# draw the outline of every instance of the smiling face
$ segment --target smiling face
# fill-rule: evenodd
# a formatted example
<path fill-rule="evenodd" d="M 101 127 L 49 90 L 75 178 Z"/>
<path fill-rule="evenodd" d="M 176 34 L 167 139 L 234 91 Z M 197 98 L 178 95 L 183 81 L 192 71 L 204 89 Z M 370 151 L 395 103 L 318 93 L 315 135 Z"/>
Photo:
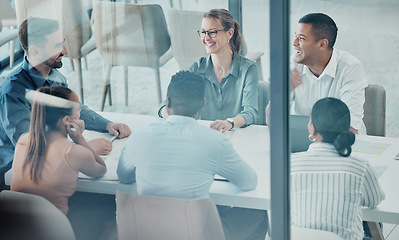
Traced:
<path fill-rule="evenodd" d="M 227 31 L 218 31 L 215 37 L 211 38 L 208 33 L 202 38 L 202 41 L 206 50 L 208 54 L 218 53 L 218 52 L 226 50 L 230 50 L 230 46 L 229 41 L 233 35 L 234 31 L 235 30 L 231 29 Z M 216 19 L 205 17 L 202 21 L 201 28 L 200 32 L 201 31 L 222 30 L 223 28 L 220 23 Z"/>
<path fill-rule="evenodd" d="M 314 37 L 311 31 L 313 25 L 304 23 L 299 23 L 295 35 L 296 35 L 293 44 L 295 51 L 295 61 L 308 66 L 313 64 L 317 60 L 319 52 L 318 50 L 320 45 L 319 41 L 316 42 Z"/>
<path fill-rule="evenodd" d="M 64 37 L 61 30 L 58 30 L 46 36 L 47 41 L 43 47 L 38 47 L 38 56 L 43 64 L 48 66 L 50 68 L 61 68 L 62 66 L 62 57 L 66 54 L 68 53 L 64 45 L 65 38 Z"/>

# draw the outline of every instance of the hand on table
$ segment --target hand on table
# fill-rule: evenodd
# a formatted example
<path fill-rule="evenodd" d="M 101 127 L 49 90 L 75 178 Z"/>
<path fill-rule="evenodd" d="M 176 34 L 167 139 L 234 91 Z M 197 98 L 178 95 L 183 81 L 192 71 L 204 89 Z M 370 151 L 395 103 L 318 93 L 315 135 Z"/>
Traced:
<path fill-rule="evenodd" d="M 130 136 L 131 132 L 131 130 L 126 124 L 120 123 L 109 122 L 106 127 L 106 128 L 110 134 L 115 135 L 113 136 L 118 136 L 118 138 L 124 138 Z"/>
<path fill-rule="evenodd" d="M 210 128 L 214 129 L 220 132 L 225 133 L 227 131 L 228 131 L 232 128 L 232 124 L 226 120 L 215 120 L 210 126 Z"/>

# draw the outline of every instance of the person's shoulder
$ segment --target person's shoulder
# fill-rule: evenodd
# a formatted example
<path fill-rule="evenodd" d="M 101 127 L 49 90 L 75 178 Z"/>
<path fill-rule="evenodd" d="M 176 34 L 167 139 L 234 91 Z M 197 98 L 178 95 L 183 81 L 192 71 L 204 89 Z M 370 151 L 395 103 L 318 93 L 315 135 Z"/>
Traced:
<path fill-rule="evenodd" d="M 160 120 L 156 122 L 150 123 L 140 126 L 138 126 L 133 129 L 132 130 L 131 137 L 130 135 L 129 139 L 132 139 L 140 136 L 163 131 L 162 129 L 164 129 L 166 121 L 160 119 Z"/>
<path fill-rule="evenodd" d="M 333 49 L 335 50 L 337 54 L 338 64 L 353 65 L 361 65 L 361 64 L 360 60 L 353 55 L 345 51 L 341 50 Z"/>
<path fill-rule="evenodd" d="M 246 69 L 253 65 L 255 65 L 257 64 L 253 61 L 245 57 L 238 53 L 234 53 L 234 57 L 233 62 L 236 61 L 238 62 L 241 67 Z"/>
<path fill-rule="evenodd" d="M 198 137 L 199 136 L 201 136 L 202 139 L 207 139 L 207 141 L 213 141 L 216 143 L 222 143 L 227 140 L 228 142 L 229 140 L 225 137 L 229 134 L 231 134 L 231 132 L 222 133 L 217 131 L 213 129 L 208 126 L 204 126 L 204 125 L 199 124 L 195 126 Z"/>
<path fill-rule="evenodd" d="M 23 133 L 19 138 L 16 145 L 24 145 L 22 146 L 28 145 L 29 141 L 29 136 L 30 136 L 29 132 L 25 132 L 27 133 Z"/>
<path fill-rule="evenodd" d="M 210 54 L 209 56 L 203 57 L 198 58 L 194 63 L 190 66 L 189 71 L 194 72 L 204 72 L 209 64 L 210 64 Z"/>
<path fill-rule="evenodd" d="M 13 92 L 24 92 L 26 87 L 27 87 L 26 82 L 27 84 L 26 77 L 23 75 L 26 74 L 22 67 L 20 66 L 13 70 L 6 76 L 4 80 L 0 85 L 0 95 L 2 95 Z"/>

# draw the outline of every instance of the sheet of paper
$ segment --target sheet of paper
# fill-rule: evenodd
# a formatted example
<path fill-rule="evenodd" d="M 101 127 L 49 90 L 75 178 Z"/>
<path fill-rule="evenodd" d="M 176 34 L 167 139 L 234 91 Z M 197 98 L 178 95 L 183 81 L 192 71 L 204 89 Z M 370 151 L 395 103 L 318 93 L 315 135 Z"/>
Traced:
<path fill-rule="evenodd" d="M 368 160 L 371 166 L 372 167 L 373 167 L 376 172 L 377 176 L 380 177 L 386 169 L 387 167 L 386 165 L 382 164 L 378 161 L 378 156 L 382 155 L 385 151 L 391 147 L 392 145 L 391 143 L 361 140 L 356 140 L 356 141 L 352 148 L 352 155 L 357 156 Z"/>
<path fill-rule="evenodd" d="M 360 140 L 356 140 L 356 141 L 352 148 L 352 152 L 357 153 L 375 155 L 373 156 L 380 155 L 392 145 L 391 143 L 376 142 L 370 141 Z"/>
<path fill-rule="evenodd" d="M 123 138 L 125 139 L 115 139 L 113 142 L 113 148 L 111 152 L 108 156 L 101 156 L 106 164 L 106 165 L 108 169 L 107 173 L 100 179 L 114 181 L 118 181 L 118 177 L 116 171 L 119 160 L 120 155 L 123 148 L 126 144 L 128 140 L 128 138 Z M 94 139 L 103 137 L 108 139 L 112 138 L 112 135 L 108 133 L 101 133 L 90 131 L 89 131 L 83 135 L 87 141 L 89 141 Z M 79 178 L 82 178 L 91 179 L 91 177 L 89 177 L 82 173 L 79 173 Z"/>

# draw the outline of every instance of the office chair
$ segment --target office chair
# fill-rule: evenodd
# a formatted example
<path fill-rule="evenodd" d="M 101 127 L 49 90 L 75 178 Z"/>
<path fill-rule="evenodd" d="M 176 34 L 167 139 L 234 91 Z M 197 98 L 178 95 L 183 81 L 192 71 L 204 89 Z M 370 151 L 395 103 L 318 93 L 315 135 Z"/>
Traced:
<path fill-rule="evenodd" d="M 222 226 L 218 212 L 214 203 L 211 199 L 202 199 L 198 200 L 171 198 L 152 196 L 136 196 L 123 193 L 117 192 L 116 196 L 117 204 L 117 212 L 118 234 L 120 240 L 131 239 L 136 240 L 159 239 L 188 240 L 225 240 Z"/>
<path fill-rule="evenodd" d="M 166 53 L 170 47 L 170 39 L 163 10 L 160 6 L 155 4 L 145 5 L 140 5 L 117 2 L 111 2 L 93 1 L 93 13 L 97 46 L 99 52 L 102 58 L 104 65 L 104 85 L 101 109 L 104 109 L 105 100 L 107 95 L 109 95 L 109 103 L 111 106 L 111 83 L 110 85 L 111 70 L 113 66 L 124 66 L 125 100 L 125 104 L 128 105 L 128 93 L 127 66 L 149 67 L 154 70 L 156 77 L 156 86 L 158 101 L 162 101 L 161 91 L 160 72 L 159 68 L 165 64 L 172 56 Z"/>
<path fill-rule="evenodd" d="M 38 240 L 52 240 L 56 239 L 61 240 L 74 240 L 75 238 L 74 232 L 68 219 L 62 212 L 46 199 L 40 196 L 18 192 L 3 190 L 0 194 L 0 235 L 2 239 L 8 239 L 23 240 L 27 239 Z"/>
<path fill-rule="evenodd" d="M 385 90 L 382 86 L 374 85 L 369 84 L 365 91 L 365 102 L 363 107 L 364 109 L 364 115 L 363 120 L 365 124 L 367 132 L 367 135 L 382 136 L 386 136 L 386 94 Z"/>
<path fill-rule="evenodd" d="M 319 239 L 326 240 L 341 240 L 343 239 L 336 234 L 331 232 L 314 229 L 310 229 L 297 227 L 291 227 L 291 240 L 301 240 L 305 239 L 310 240 L 321 240 Z"/>
<path fill-rule="evenodd" d="M 267 81 L 259 81 L 258 90 L 258 118 L 255 122 L 255 124 L 264 125 L 266 125 L 266 117 L 265 110 L 270 100 L 270 83 Z"/>
<path fill-rule="evenodd" d="M 2 23 L 3 28 L 5 26 L 10 28 L 8 29 L 3 29 L 3 33 L 1 33 L 0 34 L 0 46 L 2 46 L 6 43 L 10 42 L 10 59 L 9 63 L 10 69 L 12 69 L 14 62 L 15 39 L 16 38 L 18 37 L 17 22 L 16 14 L 15 10 L 11 6 L 11 0 L 0 0 L 0 20 Z M 2 28 L 0 25 L 0 32 L 1 32 Z"/>
<path fill-rule="evenodd" d="M 16 0 L 15 5 L 16 5 L 17 17 L 19 24 L 29 17 L 39 17 L 55 19 L 59 21 L 65 37 L 65 45 L 68 51 L 67 57 L 71 58 L 75 62 L 76 66 L 79 90 L 80 98 L 81 102 L 84 103 L 83 85 L 82 74 L 81 59 L 86 57 L 87 53 L 88 54 L 96 48 L 96 43 L 94 37 L 92 34 L 91 26 L 87 12 L 81 0 L 61 0 L 57 1 L 51 0 Z M 73 63 L 72 66 L 74 68 Z"/>

